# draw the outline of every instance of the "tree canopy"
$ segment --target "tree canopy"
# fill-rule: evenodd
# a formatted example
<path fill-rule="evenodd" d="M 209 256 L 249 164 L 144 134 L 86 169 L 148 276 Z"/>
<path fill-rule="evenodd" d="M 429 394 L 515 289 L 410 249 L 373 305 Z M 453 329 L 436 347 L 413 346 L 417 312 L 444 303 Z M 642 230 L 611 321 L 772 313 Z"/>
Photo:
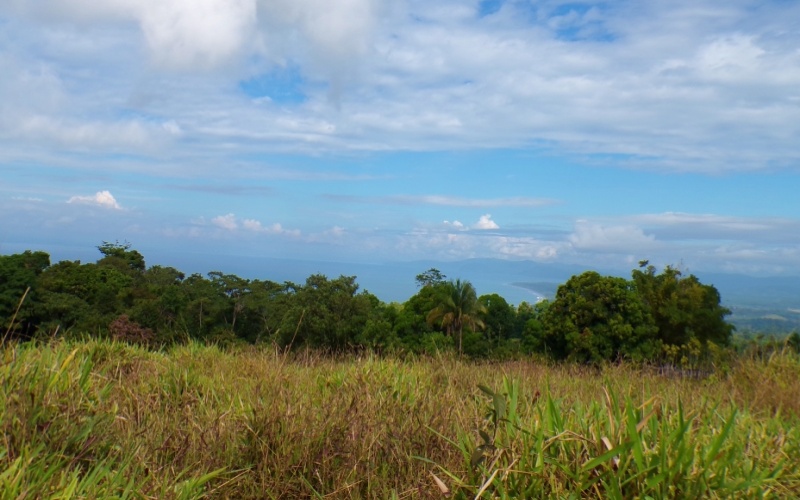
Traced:
<path fill-rule="evenodd" d="M 631 283 L 622 278 L 603 276 L 595 272 L 587 272 L 573 277 L 558 289 L 555 299 L 543 314 L 544 348 L 557 359 L 567 359 L 583 362 L 596 362 L 627 358 L 639 360 L 653 357 L 656 351 L 656 327 L 644 303 L 636 293 Z"/>
<path fill-rule="evenodd" d="M 695 352 L 728 345 L 734 328 L 724 319 L 731 312 L 722 306 L 717 289 L 668 266 L 660 274 L 644 260 L 629 280 L 587 272 L 573 277 L 560 286 L 552 301 L 512 306 L 496 292 L 479 296 L 473 284 L 463 279 L 448 280 L 438 269 L 431 268 L 415 277 L 418 291 L 403 303 L 386 304 L 360 288 L 354 275 L 332 279 L 320 274 L 309 276 L 303 284 L 244 278 L 220 271 L 188 275 L 172 267 L 146 266 L 144 256 L 127 244 L 102 242 L 98 262 L 62 261 L 51 265 L 48 253 L 27 251 L 20 254 L 0 256 L 0 317 L 10 337 L 21 339 L 59 334 L 107 336 L 157 345 L 191 339 L 219 343 L 243 342 L 272 344 L 279 348 L 312 348 L 335 352 L 364 349 L 428 354 L 447 348 L 473 357 L 539 354 L 558 359 L 592 363 L 618 359 L 650 360 L 688 350 Z"/>
<path fill-rule="evenodd" d="M 720 304 L 720 294 L 714 286 L 702 284 L 693 274 L 685 278 L 678 269 L 668 266 L 660 274 L 656 274 L 656 268 L 645 261 L 639 269 L 633 271 L 632 276 L 635 289 L 647 307 L 657 328 L 659 340 L 667 345 L 685 345 L 693 339 L 706 343 L 710 341 L 720 345 L 728 345 L 733 331 L 733 326 L 726 322 L 724 318 L 732 312 Z"/>
<path fill-rule="evenodd" d="M 485 308 L 477 299 L 477 294 L 474 287 L 470 282 L 459 279 L 445 283 L 439 288 L 436 306 L 429 313 L 427 320 L 430 324 L 437 323 L 451 336 L 457 335 L 458 354 L 463 353 L 463 335 L 465 327 L 475 330 L 484 328 L 484 323 L 480 315 L 485 312 Z"/>

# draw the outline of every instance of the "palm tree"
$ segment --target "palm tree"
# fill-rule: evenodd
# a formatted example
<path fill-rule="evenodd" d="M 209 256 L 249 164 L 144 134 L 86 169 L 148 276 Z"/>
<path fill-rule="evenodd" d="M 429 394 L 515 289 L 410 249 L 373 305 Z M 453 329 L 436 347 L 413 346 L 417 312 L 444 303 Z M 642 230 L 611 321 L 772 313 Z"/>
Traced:
<path fill-rule="evenodd" d="M 459 356 L 462 352 L 463 328 L 467 326 L 473 329 L 479 329 L 484 327 L 484 323 L 478 316 L 485 311 L 484 306 L 478 302 L 476 291 L 470 282 L 458 279 L 441 284 L 441 293 L 438 299 L 438 305 L 428 313 L 427 320 L 429 324 L 439 323 L 442 328 L 450 335 L 458 334 L 458 344 Z"/>

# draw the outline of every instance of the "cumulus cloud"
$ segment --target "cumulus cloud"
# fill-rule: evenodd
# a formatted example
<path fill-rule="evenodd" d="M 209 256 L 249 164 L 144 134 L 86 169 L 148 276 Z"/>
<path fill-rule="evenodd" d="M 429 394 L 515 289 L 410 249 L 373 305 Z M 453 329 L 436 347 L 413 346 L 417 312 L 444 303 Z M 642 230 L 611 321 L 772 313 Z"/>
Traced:
<path fill-rule="evenodd" d="M 112 194 L 108 190 L 98 191 L 95 195 L 85 196 L 73 196 L 66 202 L 72 204 L 78 204 L 91 205 L 118 210 L 121 210 L 122 208 Z"/>
<path fill-rule="evenodd" d="M 309 55 L 314 66 L 327 70 L 339 69 L 368 48 L 368 38 L 376 22 L 376 15 L 380 8 L 381 0 L 339 0 L 335 1 L 313 0 L 108 0 L 98 4 L 88 0 L 46 0 L 33 4 L 16 1 L 14 11 L 32 16 L 38 21 L 66 20 L 86 25 L 106 25 L 125 20 L 137 24 L 152 61 L 163 69 L 183 71 L 206 71 L 228 66 L 247 55 L 263 55 L 274 62 Z"/>
<path fill-rule="evenodd" d="M 445 229 L 450 229 L 459 231 L 476 230 L 493 230 L 501 228 L 495 221 L 493 221 L 490 214 L 481 215 L 477 222 L 468 226 L 458 220 L 450 221 L 446 220 L 442 223 Z"/>
<path fill-rule="evenodd" d="M 501 227 L 497 223 L 492 220 L 490 214 L 486 214 L 481 216 L 478 222 L 473 225 L 473 229 L 484 230 L 491 230 L 498 229 Z"/>

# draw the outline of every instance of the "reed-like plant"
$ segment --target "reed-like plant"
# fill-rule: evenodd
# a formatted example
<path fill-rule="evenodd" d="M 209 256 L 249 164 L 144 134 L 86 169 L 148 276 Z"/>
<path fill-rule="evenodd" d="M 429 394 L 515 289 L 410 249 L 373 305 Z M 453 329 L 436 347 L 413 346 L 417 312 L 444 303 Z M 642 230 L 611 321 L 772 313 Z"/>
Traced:
<path fill-rule="evenodd" d="M 474 433 L 462 432 L 450 443 L 459 449 L 464 461 L 464 475 L 441 466 L 435 482 L 443 492 L 452 489 L 457 498 L 542 498 L 546 497 L 643 498 L 724 498 L 783 497 L 800 493 L 797 471 L 799 433 L 795 426 L 778 424 L 777 420 L 759 421 L 733 407 L 725 411 L 710 402 L 687 412 L 679 399 L 675 408 L 653 397 L 637 404 L 628 396 L 621 401 L 612 391 L 605 390 L 599 400 L 587 404 L 577 403 L 566 405 L 547 388 L 532 395 L 522 394 L 517 381 L 505 377 L 499 392 L 480 384 L 480 389 L 486 398 L 484 425 Z M 519 412 L 522 401 L 528 407 Z"/>

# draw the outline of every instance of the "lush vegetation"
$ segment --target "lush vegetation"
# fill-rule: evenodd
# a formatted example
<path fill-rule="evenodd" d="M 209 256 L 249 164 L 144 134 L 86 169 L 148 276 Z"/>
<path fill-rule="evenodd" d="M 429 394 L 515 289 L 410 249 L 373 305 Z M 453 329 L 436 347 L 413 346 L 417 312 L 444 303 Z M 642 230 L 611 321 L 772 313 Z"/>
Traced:
<path fill-rule="evenodd" d="M 632 498 L 797 497 L 800 493 L 800 338 L 736 340 L 717 290 L 670 267 L 659 272 L 644 261 L 628 280 L 589 272 L 568 279 L 550 302 L 512 306 L 497 294 L 479 295 L 471 283 L 431 269 L 416 276 L 418 291 L 403 304 L 386 304 L 358 287 L 355 277 L 311 275 L 303 284 L 250 280 L 219 272 L 187 276 L 173 268 L 146 265 L 144 257 L 128 245 L 103 243 L 97 263 L 51 262 L 46 252 L 32 252 L 0 257 L 0 318 L 5 326 L 0 352 L 0 498 L 426 498 L 452 495 L 457 498 Z"/>
<path fill-rule="evenodd" d="M 371 354 L 335 358 L 304 350 L 286 354 L 255 346 L 223 348 L 193 342 L 160 351 L 109 340 L 6 344 L 0 352 L 0 498 L 441 498 L 446 492 L 456 498 L 796 498 L 800 493 L 800 376 L 800 358 L 789 351 L 763 358 L 740 358 L 729 372 L 702 379 L 664 376 L 655 371 L 617 363 L 597 367 L 527 361 L 465 362 L 454 356 L 403 360 Z"/>
<path fill-rule="evenodd" d="M 718 290 L 669 266 L 660 273 L 644 261 L 629 280 L 587 272 L 571 278 L 559 288 L 553 302 L 512 306 L 497 294 L 479 295 L 470 282 L 461 279 L 449 280 L 435 268 L 417 275 L 418 292 L 403 303 L 384 304 L 375 296 L 359 289 L 355 276 L 328 277 L 314 274 L 303 283 L 251 280 L 218 271 L 187 276 L 177 269 L 155 265 L 147 268 L 143 255 L 126 244 L 104 243 L 98 247 L 102 258 L 93 263 L 66 261 L 51 264 L 48 253 L 31 251 L 0 257 L 0 318 L 7 326 L 6 337 L 17 339 L 73 338 L 86 336 L 110 338 L 157 347 L 193 341 L 226 345 L 235 343 L 266 344 L 281 349 L 315 348 L 331 353 L 374 351 L 378 353 L 431 354 L 451 350 L 469 357 L 504 359 L 530 355 L 595 364 L 610 361 L 652 362 L 689 365 L 720 364 L 730 353 L 733 327 L 724 320 L 730 312 L 721 306 Z"/>

